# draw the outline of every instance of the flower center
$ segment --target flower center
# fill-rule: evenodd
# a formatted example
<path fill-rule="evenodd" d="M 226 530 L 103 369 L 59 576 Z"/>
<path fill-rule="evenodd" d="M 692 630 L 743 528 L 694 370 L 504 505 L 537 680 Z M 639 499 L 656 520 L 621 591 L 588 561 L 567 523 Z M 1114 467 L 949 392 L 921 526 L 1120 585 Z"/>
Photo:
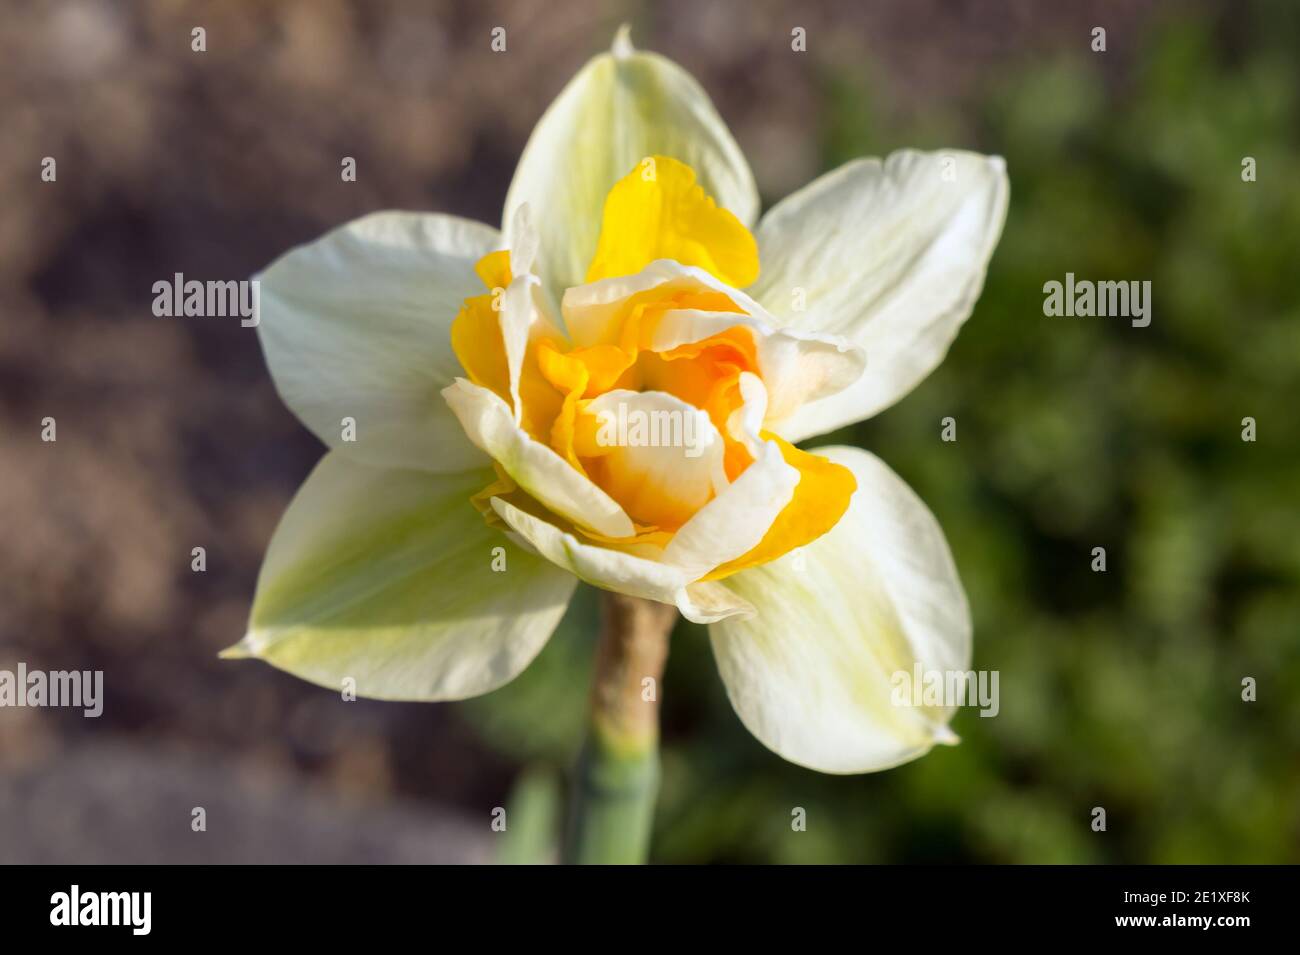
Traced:
<path fill-rule="evenodd" d="M 611 540 L 580 526 L 574 529 L 602 543 L 629 548 L 665 545 L 672 535 L 752 466 L 762 443 L 775 437 L 760 431 L 767 406 L 758 328 L 735 289 L 753 283 L 759 272 L 757 245 L 745 226 L 705 194 L 690 167 L 664 156 L 648 157 L 612 189 L 606 201 L 598 245 L 584 285 L 566 291 L 562 308 L 567 335 L 546 318 L 542 296 L 522 300 L 529 317 L 520 323 L 513 310 L 530 289 L 511 273 L 510 252 L 491 253 L 476 268 L 489 292 L 468 299 L 452 326 L 452 345 L 471 381 L 495 393 L 513 409 L 520 427 L 535 441 L 547 446 L 620 505 L 636 527 L 634 537 Z M 778 518 L 778 536 L 749 563 L 767 560 L 828 530 L 844 510 L 854 486 L 850 472 L 778 440 L 787 462 L 800 470 L 800 512 Z M 512 482 L 504 478 L 491 492 L 510 494 Z M 809 510 L 806 505 L 818 495 L 830 497 Z"/>

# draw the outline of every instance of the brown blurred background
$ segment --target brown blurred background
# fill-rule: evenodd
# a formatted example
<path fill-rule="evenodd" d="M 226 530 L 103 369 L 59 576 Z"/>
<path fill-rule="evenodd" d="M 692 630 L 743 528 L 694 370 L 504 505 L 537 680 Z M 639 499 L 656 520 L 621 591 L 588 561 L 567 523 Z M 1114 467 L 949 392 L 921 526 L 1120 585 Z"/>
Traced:
<path fill-rule="evenodd" d="M 990 98 L 1023 71 L 1065 55 L 1085 60 L 1090 26 L 1106 24 L 1110 51 L 1091 79 L 1100 91 L 1119 89 L 1154 31 L 1174 13 L 1225 8 L 1148 2 L 984 3 L 573 2 L 163 2 L 12 2 L 0 19 L 0 183 L 0 667 L 105 670 L 106 705 L 98 721 L 63 710 L 0 710 L 0 861 L 484 861 L 494 854 L 488 813 L 508 800 L 523 761 L 484 735 L 472 709 L 350 702 L 255 663 L 219 663 L 216 652 L 241 637 L 261 557 L 278 516 L 322 449 L 276 398 L 253 332 L 232 319 L 154 318 L 151 285 L 178 272 L 199 280 L 246 278 L 289 247 L 376 209 L 442 210 L 497 224 L 512 170 L 533 123 L 571 75 L 628 20 L 636 45 L 666 54 L 690 70 L 710 93 L 750 159 L 767 204 L 814 178 L 835 155 L 845 109 L 853 116 L 859 87 L 887 78 L 863 123 L 924 130 L 926 116 L 944 115 L 951 144 L 1002 151 L 967 106 Z M 790 53 L 791 27 L 808 29 L 809 54 Z M 208 833 L 190 832 L 191 807 L 207 808 Z M 508 52 L 490 52 L 490 29 L 507 27 Z M 340 182 L 341 157 L 357 158 L 358 182 Z M 207 548 L 207 573 L 190 572 L 192 547 Z M 689 736 L 699 713 L 683 711 L 672 731 Z M 57 419 L 57 443 L 40 442 L 40 420 Z M 39 180 L 44 156 L 57 158 L 57 183 Z M 207 29 L 207 53 L 192 53 L 190 30 Z"/>

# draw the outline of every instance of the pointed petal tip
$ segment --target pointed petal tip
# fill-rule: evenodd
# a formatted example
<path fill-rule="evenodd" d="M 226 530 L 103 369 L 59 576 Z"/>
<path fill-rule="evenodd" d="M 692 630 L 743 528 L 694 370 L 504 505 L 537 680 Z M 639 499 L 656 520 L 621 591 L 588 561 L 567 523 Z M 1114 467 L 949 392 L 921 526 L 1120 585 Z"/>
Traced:
<path fill-rule="evenodd" d="M 252 647 L 251 635 L 247 635 L 236 644 L 224 649 L 218 653 L 218 658 L 225 660 L 253 658 L 256 654 Z"/>
<path fill-rule="evenodd" d="M 636 51 L 631 40 L 631 25 L 623 22 L 618 29 L 611 46 L 611 54 L 617 59 L 627 59 Z"/>
<path fill-rule="evenodd" d="M 960 744 L 961 740 L 959 736 L 946 724 L 940 724 L 934 728 L 933 734 L 935 743 L 939 745 L 954 746 Z"/>
<path fill-rule="evenodd" d="M 440 389 L 440 393 L 446 400 L 450 401 L 450 395 L 464 391 L 467 387 L 473 385 L 466 378 L 459 376 L 454 376 L 452 383 Z"/>

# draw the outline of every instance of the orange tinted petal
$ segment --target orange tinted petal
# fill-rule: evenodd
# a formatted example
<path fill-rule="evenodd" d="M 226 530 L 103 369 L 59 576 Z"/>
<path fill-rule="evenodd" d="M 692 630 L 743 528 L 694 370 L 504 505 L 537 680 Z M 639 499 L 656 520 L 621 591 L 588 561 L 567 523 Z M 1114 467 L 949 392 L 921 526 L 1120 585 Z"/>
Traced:
<path fill-rule="evenodd" d="M 561 413 L 563 397 L 546 378 L 540 370 L 538 357 L 544 341 L 529 341 L 522 366 L 519 385 L 522 408 L 521 425 L 536 440 L 545 441 L 555 419 Z"/>
<path fill-rule="evenodd" d="M 766 563 L 815 540 L 833 528 L 846 511 L 857 485 L 856 479 L 849 469 L 818 455 L 802 451 L 775 435 L 764 432 L 762 438 L 777 441 L 786 463 L 800 471 L 800 480 L 791 501 L 780 513 L 758 545 L 744 555 L 720 566 L 706 576 L 706 580 L 722 578 L 749 567 Z"/>
<path fill-rule="evenodd" d="M 739 385 L 740 374 L 746 371 L 758 373 L 756 346 L 750 329 L 738 326 L 703 340 L 682 345 L 662 353 L 643 354 L 638 364 L 645 388 L 667 392 L 705 411 L 726 442 L 725 469 L 729 480 L 735 480 L 754 459 L 745 446 L 730 436 L 727 425 L 732 413 L 744 404 Z"/>
<path fill-rule="evenodd" d="M 615 386 L 632 365 L 636 355 L 611 345 L 601 345 L 562 353 L 552 341 L 541 341 L 536 352 L 536 365 L 542 378 L 564 398 L 552 423 L 549 438 L 551 447 L 581 472 L 586 473 L 574 447 L 575 428 L 582 400 L 606 392 Z"/>

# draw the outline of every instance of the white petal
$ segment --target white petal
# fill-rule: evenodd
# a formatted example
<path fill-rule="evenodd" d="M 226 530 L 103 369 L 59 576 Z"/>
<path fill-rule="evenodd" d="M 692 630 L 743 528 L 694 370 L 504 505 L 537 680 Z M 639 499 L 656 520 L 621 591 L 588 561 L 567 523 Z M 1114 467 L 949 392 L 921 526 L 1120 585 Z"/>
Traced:
<path fill-rule="evenodd" d="M 659 290 L 663 296 L 682 291 L 710 291 L 728 295 L 745 312 L 752 315 L 765 315 L 764 310 L 755 300 L 695 266 L 685 266 L 672 260 L 662 259 L 653 262 L 634 275 L 612 277 L 570 288 L 565 292 L 562 301 L 563 318 L 575 345 L 581 347 L 618 342 L 627 308 L 625 302 L 629 297 L 652 290 Z"/>
<path fill-rule="evenodd" d="M 486 464 L 484 456 L 468 442 L 439 394 L 462 369 L 450 346 L 450 325 L 465 297 L 482 292 L 482 284 L 473 271 L 476 261 L 499 245 L 500 234 L 487 226 L 446 215 L 388 212 L 369 215 L 338 228 L 318 240 L 288 252 L 260 275 L 260 338 L 277 389 L 288 407 L 328 446 L 365 463 L 453 472 Z M 341 441 L 344 417 L 355 418 L 355 441 Z"/>
<path fill-rule="evenodd" d="M 677 65 L 657 55 L 625 48 L 621 55 L 603 54 L 588 62 L 545 112 L 527 143 L 506 198 L 505 211 L 508 235 L 514 209 L 527 201 L 541 232 L 538 272 L 553 294 L 582 283 L 596 250 L 604 202 L 609 190 L 644 158 L 656 154 L 675 158 L 693 167 L 704 190 L 748 226 L 756 219 L 759 205 L 753 177 L 737 145 L 700 85 Z"/>
<path fill-rule="evenodd" d="M 687 619 L 697 623 L 708 623 L 729 617 L 753 613 L 749 604 L 714 582 L 695 583 L 691 581 L 680 568 L 585 542 L 545 521 L 523 511 L 500 498 L 492 498 L 492 506 L 505 522 L 545 557 L 587 582 L 604 589 L 675 605 Z"/>
<path fill-rule="evenodd" d="M 455 383 L 444 390 L 443 395 L 472 442 L 496 460 L 517 483 L 550 509 L 576 523 L 610 537 L 627 537 L 636 532 L 632 522 L 620 505 L 549 447 L 535 440 L 516 424 L 510 407 L 492 391 L 457 378 Z"/>
<path fill-rule="evenodd" d="M 861 377 L 866 361 L 864 350 L 839 337 L 776 327 L 777 321 L 761 308 L 750 316 L 733 313 L 681 309 L 668 310 L 662 313 L 653 338 L 653 350 L 663 351 L 705 339 L 734 327 L 748 327 L 755 339 L 759 371 L 769 395 L 765 422 L 773 424 L 786 419 L 806 403 L 835 394 L 849 387 Z"/>
<path fill-rule="evenodd" d="M 683 611 L 683 615 L 694 623 L 710 623 L 729 618 L 743 619 L 752 616 L 755 612 L 752 605 L 738 597 L 733 591 L 716 581 L 698 581 L 686 586 L 686 597 L 691 610 L 690 614 Z"/>
<path fill-rule="evenodd" d="M 500 531 L 489 527 L 468 500 L 494 478 L 489 469 L 442 476 L 424 471 L 372 468 L 332 451 L 322 460 L 298 492 L 275 532 L 262 567 L 247 637 L 225 657 L 256 656 L 302 678 L 337 691 L 351 688 L 362 697 L 409 700 L 451 700 L 485 693 L 511 680 L 536 656 L 562 616 L 576 582 L 575 577 L 512 545 Z"/>
<path fill-rule="evenodd" d="M 512 280 L 501 296 L 500 308 L 497 314 L 507 365 L 510 395 L 513 408 L 513 420 L 517 426 L 522 420 L 523 403 L 520 393 L 520 381 L 535 310 L 534 284 L 540 282 L 532 275 L 519 275 Z"/>
<path fill-rule="evenodd" d="M 786 419 L 805 403 L 832 395 L 851 386 L 862 374 L 867 359 L 862 349 L 842 337 L 792 328 L 777 328 L 781 323 L 756 300 L 695 267 L 684 266 L 671 260 L 657 260 L 635 275 L 614 277 L 567 290 L 562 307 L 566 325 L 577 347 L 618 343 L 627 312 L 626 299 L 656 289 L 664 296 L 683 291 L 719 292 L 728 296 L 744 313 L 712 312 L 693 309 L 668 309 L 661 314 L 649 344 L 657 352 L 696 342 L 738 326 L 750 329 L 756 341 L 759 368 L 769 393 L 769 418 L 773 423 Z"/>
<path fill-rule="evenodd" d="M 763 423 L 767 418 L 768 395 L 761 379 L 749 372 L 742 372 L 737 379 L 742 399 L 742 405 L 733 411 L 727 423 L 729 435 L 743 444 L 753 458 L 758 459 L 762 453 L 763 440 L 761 434 Z"/>
<path fill-rule="evenodd" d="M 538 235 L 532 225 L 529 205 L 523 204 L 515 215 L 515 244 L 510 250 L 512 280 L 501 296 L 498 317 L 509 377 L 509 387 L 516 425 L 522 421 L 523 404 L 520 394 L 520 383 L 528 344 L 544 337 L 560 343 L 565 337 L 554 321 L 551 303 L 542 286 L 541 280 L 530 272 L 537 253 Z"/>
<path fill-rule="evenodd" d="M 663 560 L 682 569 L 690 580 L 701 577 L 721 564 L 739 557 L 751 550 L 760 542 L 776 518 L 791 500 L 800 478 L 799 470 L 786 463 L 778 445 L 770 441 L 764 443 L 758 458 L 721 493 L 681 526 L 665 549 Z"/>
<path fill-rule="evenodd" d="M 937 366 L 974 306 L 1005 218 L 1009 189 L 1003 159 L 958 151 L 935 153 L 900 151 L 882 163 L 875 159 L 850 162 L 781 202 L 764 216 L 757 233 L 763 272 L 751 292 L 785 324 L 839 335 L 865 348 L 868 369 L 856 384 L 836 395 L 804 406 L 776 430 L 795 442 L 871 416 L 901 398 Z"/>
<path fill-rule="evenodd" d="M 954 740 L 947 725 L 954 708 L 894 705 L 892 679 L 901 670 L 911 675 L 918 661 L 924 671 L 967 672 L 971 662 L 971 624 L 968 605 L 943 533 L 932 514 L 906 484 L 873 455 L 853 447 L 816 448 L 816 453 L 852 469 L 859 483 L 847 514 L 832 531 L 808 545 L 773 562 L 726 578 L 725 585 L 755 607 L 755 617 L 723 621 L 710 627 L 711 643 L 729 696 L 741 720 L 760 741 L 789 761 L 825 772 L 848 773 L 883 769 L 920 756 L 935 743 Z"/>
<path fill-rule="evenodd" d="M 537 276 L 523 273 L 513 278 L 508 288 L 503 291 L 498 318 L 506 357 L 514 419 L 517 424 L 522 421 L 523 401 L 520 395 L 520 384 L 528 346 L 534 340 L 548 338 L 555 342 L 564 342 L 564 337 L 551 317 L 551 307 Z"/>
<path fill-rule="evenodd" d="M 598 443 L 608 443 L 602 450 L 601 463 L 607 467 L 609 479 L 601 482 L 631 516 L 643 524 L 679 523 L 663 517 L 679 513 L 693 514 L 728 485 L 724 463 L 725 447 L 722 437 L 704 412 L 670 394 L 655 391 L 639 392 L 617 389 L 590 400 L 583 414 L 592 416 Z M 608 480 L 617 480 L 618 487 L 611 486 Z"/>
<path fill-rule="evenodd" d="M 510 233 L 512 238 L 510 249 L 510 267 L 512 276 L 516 277 L 532 273 L 540 241 L 540 237 L 533 223 L 531 207 L 525 201 L 515 211 Z"/>

